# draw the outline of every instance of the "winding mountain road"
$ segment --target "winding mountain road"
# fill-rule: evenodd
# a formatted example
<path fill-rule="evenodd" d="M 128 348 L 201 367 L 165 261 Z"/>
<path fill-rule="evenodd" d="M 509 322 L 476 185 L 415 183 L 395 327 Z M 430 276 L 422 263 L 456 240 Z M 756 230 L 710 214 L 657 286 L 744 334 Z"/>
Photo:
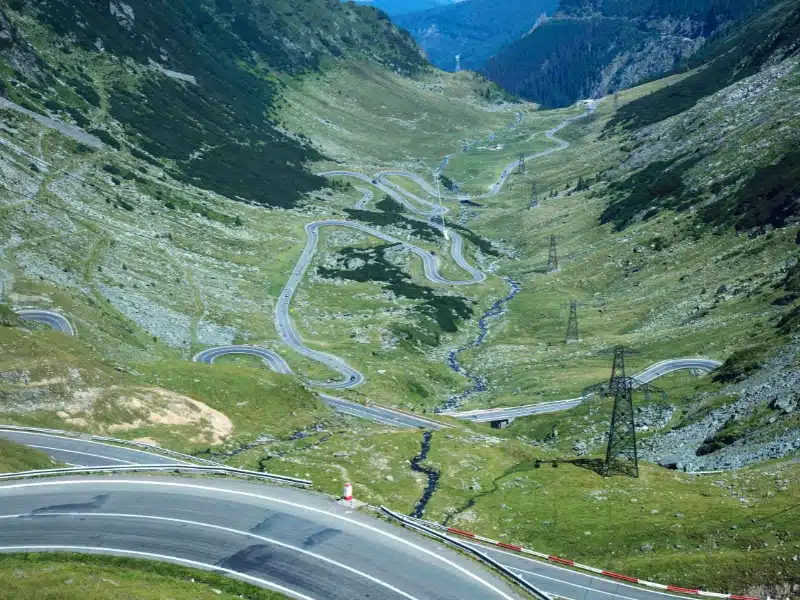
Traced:
<path fill-rule="evenodd" d="M 485 281 L 486 274 L 469 264 L 463 254 L 464 248 L 463 238 L 455 231 L 449 230 L 450 254 L 456 264 L 470 276 L 466 279 L 450 280 L 440 274 L 438 256 L 415 245 L 358 222 L 331 219 L 309 223 L 305 227 L 307 238 L 306 245 L 277 301 L 274 316 L 275 327 L 283 343 L 298 353 L 339 373 L 342 378 L 307 382 L 314 387 L 345 390 L 360 385 L 365 381 L 364 375 L 339 357 L 311 348 L 304 344 L 290 314 L 291 302 L 315 254 L 319 241 L 319 230 L 324 227 L 340 227 L 354 229 L 409 250 L 422 260 L 424 273 L 427 279 L 437 284 L 459 286 L 476 284 Z M 434 218 L 447 214 L 448 208 L 412 194 L 385 178 L 389 176 L 408 177 L 433 197 L 439 192 L 417 174 L 404 171 L 383 171 L 372 177 L 359 172 L 342 170 L 319 173 L 323 176 L 352 177 L 375 187 L 401 203 L 411 212 L 426 219 L 419 219 L 443 232 L 447 229 Z M 381 423 L 404 427 L 432 427 L 435 422 L 384 407 L 374 406 L 369 407 L 322 393 L 321 398 L 334 409 Z M 569 409 L 579 405 L 582 399 L 570 399 L 556 402 L 481 411 L 447 412 L 443 414 L 465 420 L 485 422 Z M 260 357 L 273 371 L 291 375 L 292 370 L 284 358 L 272 350 L 263 347 L 244 345 L 229 345 L 205 349 L 194 356 L 193 361 L 211 364 L 222 355 L 245 354 Z M 653 365 L 639 375 L 641 381 L 646 382 L 678 369 L 697 368 L 703 370 L 706 365 L 701 359 L 677 359 Z M 26 309 L 17 312 L 21 318 L 45 323 L 69 335 L 75 335 L 75 330 L 64 316 L 53 311 Z M 570 143 L 556 137 L 557 133 L 572 122 L 590 115 L 591 109 L 581 114 L 566 118 L 556 126 L 545 132 L 546 137 L 558 145 L 528 156 L 525 160 L 534 160 L 565 149 Z M 519 160 L 507 166 L 487 194 L 479 196 L 455 196 L 454 199 L 472 198 L 477 200 L 498 195 Z M 365 188 L 357 188 L 364 194 L 355 207 L 362 209 L 373 199 L 373 192 Z M 690 366 L 689 360 L 701 360 L 698 367 Z"/>
<path fill-rule="evenodd" d="M 468 264 L 463 256 L 463 240 L 458 234 L 451 234 L 451 254 L 456 263 L 471 275 L 471 279 L 453 281 L 445 278 L 439 272 L 438 259 L 434 254 L 407 242 L 360 223 L 343 220 L 326 220 L 307 224 L 305 228 L 307 239 L 307 243 L 278 300 L 275 310 L 275 327 L 283 342 L 294 350 L 310 359 L 320 363 L 343 375 L 343 379 L 336 381 L 309 381 L 312 386 L 333 389 L 347 389 L 363 383 L 364 377 L 360 372 L 344 362 L 341 358 L 310 348 L 303 343 L 290 316 L 290 307 L 291 301 L 298 288 L 315 253 L 319 242 L 319 230 L 324 227 L 341 227 L 355 229 L 393 244 L 399 244 L 418 256 L 423 262 L 424 273 L 429 280 L 438 283 L 452 285 L 469 285 L 485 280 L 485 275 Z"/>
<path fill-rule="evenodd" d="M 75 330 L 67 318 L 63 315 L 55 311 L 36 309 L 20 309 L 15 311 L 18 316 L 23 320 L 41 323 L 49 326 L 56 331 L 58 331 L 70 336 L 76 336 Z"/>
<path fill-rule="evenodd" d="M 497 422 L 527 416 L 557 412 L 574 408 L 580 405 L 587 398 L 581 397 L 571 399 L 512 407 L 473 410 L 469 411 L 448 411 L 441 414 L 463 420 L 480 423 L 485 422 Z M 705 372 L 711 372 L 722 364 L 715 360 L 700 358 L 682 358 L 665 360 L 652 365 L 632 378 L 642 384 L 648 383 L 664 375 L 681 370 L 693 370 Z M 633 388 L 639 387 L 634 383 Z"/>
<path fill-rule="evenodd" d="M 193 362 L 209 364 L 213 364 L 217 358 L 228 355 L 248 355 L 258 357 L 274 371 L 283 374 L 291 374 L 292 370 L 282 356 L 271 350 L 263 347 L 246 345 L 229 345 L 210 348 L 197 353 L 193 358 Z"/>

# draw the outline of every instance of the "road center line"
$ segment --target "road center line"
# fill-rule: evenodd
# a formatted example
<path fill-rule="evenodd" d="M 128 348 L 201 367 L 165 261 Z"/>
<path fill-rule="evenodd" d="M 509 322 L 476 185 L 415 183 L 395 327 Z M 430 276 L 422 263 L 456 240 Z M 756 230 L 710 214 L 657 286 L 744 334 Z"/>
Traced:
<path fill-rule="evenodd" d="M 55 451 L 86 456 L 119 462 L 131 465 L 137 464 L 137 463 L 117 458 L 114 458 L 100 455 L 61 448 L 52 447 L 30 444 L 27 445 L 30 447 L 45 450 Z"/>
<path fill-rule="evenodd" d="M 174 482 L 120 479 L 83 479 L 80 480 L 33 482 L 0 486 L 0 493 L 6 489 L 19 489 L 33 487 L 47 487 L 71 485 L 102 484 L 102 485 L 119 484 L 166 487 L 218 492 L 252 498 L 283 505 L 290 506 L 338 520 L 366 530 L 404 545 L 424 554 L 455 569 L 506 600 L 515 600 L 515 599 L 471 571 L 440 555 L 433 551 L 418 545 L 404 538 L 357 520 L 321 509 L 290 501 L 259 494 L 237 490 L 231 490 L 226 488 Z"/>
<path fill-rule="evenodd" d="M 32 516 L 37 519 L 62 516 L 87 518 L 88 517 L 100 517 L 130 519 L 138 519 L 158 521 L 188 525 L 231 533 L 245 537 L 250 537 L 262 541 L 312 557 L 322 562 L 328 563 L 359 576 L 384 587 L 410 600 L 419 600 L 419 599 L 382 580 L 344 564 L 319 554 L 270 538 L 256 534 L 223 526 L 176 518 L 151 515 L 142 515 L 126 513 L 74 512 L 47 512 Z M 0 515 L 0 519 L 10 519 L 31 516 L 26 514 L 18 514 L 14 515 Z"/>

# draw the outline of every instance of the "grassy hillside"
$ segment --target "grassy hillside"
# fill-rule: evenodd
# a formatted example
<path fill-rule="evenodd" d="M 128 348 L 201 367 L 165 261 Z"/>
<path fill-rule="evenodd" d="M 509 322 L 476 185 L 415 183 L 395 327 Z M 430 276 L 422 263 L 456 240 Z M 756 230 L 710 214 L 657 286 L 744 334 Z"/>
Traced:
<path fill-rule="evenodd" d="M 111 597 L 123 597 L 151 600 L 166 598 L 177 600 L 198 600 L 247 598 L 254 600 L 282 600 L 286 596 L 216 574 L 171 564 L 119 557 L 83 555 L 64 553 L 28 553 L 24 554 L 3 554 L 0 558 L 0 569 L 5 585 L 0 595 L 3 599 L 38 600 L 104 600 Z"/>
<path fill-rule="evenodd" d="M 49 468 L 53 468 L 57 465 L 51 458 L 41 451 L 21 445 L 5 440 L 0 440 L 0 472 L 6 473 L 10 473 Z"/>
<path fill-rule="evenodd" d="M 316 0 L 302 3 L 231 0 L 212 2 L 188 0 L 181 2 L 131 2 L 126 10 L 104 10 L 90 3 L 73 1 L 33 3 L 19 2 L 0 18 L 35 44 L 31 49 L 17 32 L 3 52 L 12 59 L 4 67 L 3 76 L 15 78 L 0 91 L 34 112 L 60 114 L 101 138 L 115 150 L 139 153 L 139 158 L 169 172 L 176 179 L 233 198 L 271 206 L 294 206 L 305 192 L 321 188 L 325 182 L 306 171 L 305 163 L 320 156 L 301 139 L 288 135 L 269 114 L 280 92 L 277 73 L 297 74 L 323 69 L 327 63 L 347 58 L 364 57 L 406 74 L 422 68 L 424 61 L 410 38 L 395 28 L 382 13 L 371 8 Z"/>
<path fill-rule="evenodd" d="M 210 109 L 213 95 L 232 90 L 205 71 L 193 70 L 198 86 L 142 65 L 151 49 L 137 27 L 162 27 L 168 18 L 143 9 L 129 32 L 122 23 L 109 24 L 103 52 L 66 43 L 38 21 L 35 7 L 16 5 L 5 13 L 17 41 L 5 49 L 6 69 L 20 71 L 6 89 L 10 100 L 33 113 L 4 108 L 0 164 L 5 177 L 2 191 L 4 300 L 17 307 L 53 308 L 67 314 L 77 329 L 78 341 L 43 330 L 1 329 L 6 371 L 36 373 L 38 401 L 28 385 L 14 382 L 3 410 L 6 421 L 109 432 L 126 437 L 144 437 L 190 450 L 246 443 L 264 433 L 281 439 L 316 425 L 338 422 L 301 384 L 301 377 L 324 379 L 334 374 L 280 345 L 273 321 L 274 303 L 302 249 L 305 224 L 321 215 L 346 219 L 362 194 L 345 181 L 330 182 L 328 189 L 305 194 L 295 175 L 326 183 L 305 164 L 294 174 L 281 166 L 278 185 L 271 184 L 262 161 L 236 165 L 244 170 L 230 181 L 247 189 L 244 197 L 225 187 L 218 194 L 182 171 L 182 159 L 164 159 L 153 145 L 170 140 L 138 135 L 117 108 L 131 100 L 134 112 L 157 107 L 133 89 L 176 89 L 191 107 L 164 95 L 156 105 L 185 112 L 203 135 L 226 124 L 191 113 L 194 99 Z M 512 121 L 519 107 L 486 101 L 491 84 L 469 73 L 458 77 L 421 72 L 412 80 L 354 51 L 337 61 L 320 50 L 320 71 L 308 70 L 302 77 L 274 70 L 266 84 L 247 93 L 281 90 L 269 120 L 318 159 L 314 171 L 334 166 L 350 152 L 361 157 L 351 165 L 368 171 L 395 166 L 411 146 L 433 167 L 465 137 L 486 126 L 499 127 Z M 337 352 L 373 374 L 390 361 L 398 368 L 360 391 L 384 402 L 434 406 L 444 390 L 461 385 L 443 364 L 420 360 L 467 333 L 469 313 L 482 311 L 498 293 L 499 280 L 455 294 L 443 286 L 428 286 L 417 261 L 406 258 L 401 273 L 410 297 L 393 298 L 370 280 L 358 283 L 364 304 L 353 317 L 352 294 L 332 279 L 306 278 L 293 313 L 310 345 Z M 188 362 L 202 348 L 229 343 L 261 344 L 283 353 L 299 377 L 292 379 L 271 374 L 259 363 L 238 361 L 213 367 Z M 94 121 L 64 135 L 30 117 L 46 113 L 79 127 L 66 102 L 44 107 L 54 92 L 44 81 L 58 68 L 65 82 L 73 70 L 84 73 L 85 87 L 72 83 L 55 89 Z M 333 268 L 332 258 L 345 247 L 362 252 L 376 240 L 325 230 L 317 265 Z M 447 259 L 446 241 L 419 227 L 412 239 L 442 256 L 442 272 L 455 278 L 461 271 Z M 153 133 L 185 140 L 193 136 L 162 110 L 151 110 Z M 216 143 L 191 154 L 192 167 L 212 150 L 237 164 L 239 151 L 251 154 L 252 146 Z M 319 19 L 347 17 L 353 28 L 376 11 L 342 6 Z M 214 116 L 246 129 L 247 107 L 233 105 Z M 417 307 L 421 305 L 442 329 L 435 336 L 422 335 Z M 225 54 L 218 57 L 184 57 L 207 69 L 224 69 Z M 335 148 L 307 124 L 323 130 L 350 131 Z M 214 30 L 230 35 L 224 11 L 215 13 Z M 241 79 L 226 74 L 231 85 L 257 75 L 249 66 Z M 254 194 L 268 195 L 276 200 L 254 205 Z M 383 218 L 378 197 L 369 219 Z M 409 395 L 398 400 L 396 375 Z M 406 230 L 387 222 L 387 231 L 406 235 Z M 85 136 L 87 130 L 104 141 L 101 147 Z M 168 67 L 191 71 L 177 58 Z M 269 152 L 277 148 L 272 143 L 257 146 Z M 315 151 L 304 134 L 314 134 Z"/>
<path fill-rule="evenodd" d="M 777 54 L 762 69 L 683 112 L 641 128 L 613 126 L 615 100 L 604 97 L 593 114 L 561 131 L 570 148 L 527 164 L 527 174 L 512 174 L 501 195 L 466 204 L 445 196 L 446 222 L 464 235 L 466 259 L 488 273 L 485 284 L 455 288 L 426 281 L 417 258 L 362 233 L 336 228 L 322 229 L 317 254 L 293 301 L 291 314 L 308 346 L 340 355 L 366 375 L 367 383 L 343 396 L 430 412 L 469 384 L 446 365 L 448 352 L 476 338 L 478 317 L 509 292 L 506 275 L 523 286 L 503 317 L 490 321 L 487 342 L 459 356 L 467 369 L 488 379 L 489 391 L 466 398 L 466 407 L 512 405 L 567 398 L 609 375 L 608 348 L 620 342 L 639 351 L 627 361 L 632 372 L 665 358 L 699 354 L 727 362 L 718 379 L 681 373 L 662 379 L 669 403 L 636 399 L 643 455 L 655 460 L 666 443 L 693 455 L 684 465 L 731 458 L 756 466 L 704 480 L 644 463 L 641 479 L 603 478 L 589 468 L 602 452 L 611 403 L 599 399 L 569 413 L 519 420 L 501 432 L 454 422 L 452 429 L 435 433 L 425 466 L 441 474 L 426 516 L 602 566 L 683 585 L 775 596 L 798 581 L 792 566 L 798 521 L 785 518 L 797 503 L 797 463 L 764 462 L 773 450 L 790 461 L 800 425 L 790 392 L 797 376 L 797 226 L 790 173 L 797 136 L 798 59 Z M 344 480 L 355 483 L 356 497 L 411 513 L 429 480 L 409 466 L 420 451 L 423 435 L 333 415 L 301 382 L 334 374 L 284 348 L 272 322 L 275 303 L 305 244 L 305 224 L 327 218 L 353 218 L 436 253 L 446 277 L 464 276 L 449 257 L 448 241 L 377 194 L 365 209 L 353 210 L 370 183 L 312 175 L 326 170 L 409 170 L 432 182 L 437 168 L 462 191 L 481 193 L 518 156 L 555 146 L 543 133 L 582 108 L 543 111 L 528 103 L 509 103 L 480 75 L 386 67 L 390 53 L 375 61 L 341 43 L 342 59 L 303 38 L 319 57 L 296 72 L 243 51 L 253 49 L 221 2 L 197 11 L 213 20 L 192 28 L 200 57 L 217 34 L 234 44 L 197 71 L 155 55 L 158 64 L 197 79 L 197 84 L 144 64 L 152 49 L 123 13 L 102 48 L 55 35 L 33 5 L 4 12 L 14 27 L 13 45 L 2 48 L 5 72 L 20 71 L 5 93 L 38 116 L 3 107 L 0 155 L 4 304 L 59 309 L 75 323 L 78 338 L 27 328 L 2 310 L 0 366 L 3 420 L 151 439 L 180 450 L 209 453 L 232 464 L 311 478 L 320 490 L 338 494 Z M 208 366 L 189 361 L 202 348 L 233 343 L 260 344 L 283 354 L 297 376 L 275 375 L 249 358 Z M 620 93 L 617 117 L 626 105 L 695 75 L 684 73 Z M 374 19 L 345 4 L 313 21 L 312 1 L 297 11 L 321 29 L 327 18 Z M 64 135 L 41 122 L 48 111 L 106 141 Z M 564 344 L 567 300 L 579 300 L 580 344 Z M 72 79 L 84 66 L 88 86 L 47 84 L 55 66 Z M 192 116 L 169 130 L 156 113 L 162 103 Z M 550 235 L 557 235 L 561 271 L 543 275 Z M 286 180 L 267 156 L 272 143 L 296 150 L 279 156 Z M 253 24 L 265 37 L 279 25 L 255 10 Z M 585 462 L 537 469 L 535 459 L 580 459 Z M 161 18 L 140 7 L 141 22 L 157 28 Z M 394 176 L 391 180 L 422 196 L 422 186 Z M 88 115 L 89 125 L 51 101 L 60 102 Z M 529 209 L 532 184 L 537 184 L 541 207 Z M 623 532 L 608 511 L 636 525 Z M 767 173 L 782 189 L 757 187 Z M 188 139 L 192 150 L 178 152 L 175 139 Z M 283 24 L 305 23 L 292 12 Z M 236 86 L 265 81 L 251 91 Z"/>

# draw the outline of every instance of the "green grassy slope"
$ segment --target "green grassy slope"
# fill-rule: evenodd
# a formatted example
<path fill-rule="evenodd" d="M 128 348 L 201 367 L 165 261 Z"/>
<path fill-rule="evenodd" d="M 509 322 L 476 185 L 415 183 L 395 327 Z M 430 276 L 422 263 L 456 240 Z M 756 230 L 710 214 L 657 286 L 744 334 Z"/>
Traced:
<path fill-rule="evenodd" d="M 65 553 L 27 553 L 23 554 L 3 554 L 0 558 L 0 573 L 4 582 L 0 598 L 18 600 L 78 600 L 104 600 L 112 597 L 135 598 L 143 600 L 159 600 L 166 597 L 175 600 L 199 600 L 244 598 L 255 600 L 275 600 L 286 599 L 284 595 L 252 586 L 220 575 L 165 563 L 119 557 L 96 556 Z"/>
<path fill-rule="evenodd" d="M 338 354 L 365 373 L 368 383 L 344 395 L 357 401 L 376 400 L 418 411 L 431 410 L 468 383 L 446 367 L 447 351 L 475 338 L 477 321 L 460 311 L 424 317 L 421 305 L 469 307 L 478 316 L 509 290 L 499 275 L 509 275 L 523 284 L 507 315 L 492 324 L 486 344 L 461 356 L 466 367 L 489 378 L 489 392 L 469 399 L 471 408 L 566 398 L 608 375 L 609 358 L 600 352 L 619 342 L 639 349 L 628 365 L 632 371 L 664 358 L 697 353 L 723 360 L 750 344 L 759 346 L 726 370 L 746 370 L 784 345 L 795 330 L 797 229 L 793 221 L 738 233 L 732 225 L 707 226 L 698 215 L 703 207 L 734 198 L 754 173 L 782 161 L 798 130 L 791 103 L 797 94 L 797 64 L 788 59 L 725 91 L 697 109 L 636 132 L 605 129 L 614 112 L 612 98 L 603 99 L 594 115 L 563 130 L 570 149 L 528 164 L 528 174 L 512 176 L 502 194 L 471 207 L 446 199 L 449 220 L 494 243 L 489 249 L 468 240 L 465 256 L 491 274 L 485 284 L 455 290 L 424 281 L 419 263 L 358 232 L 324 229 L 317 256 L 295 297 L 292 315 L 309 346 Z M 283 349 L 272 323 L 275 302 L 305 243 L 304 224 L 329 217 L 344 218 L 368 185 L 342 180 L 283 205 L 256 206 L 204 190 L 173 162 L 109 145 L 95 153 L 15 112 L 4 110 L 0 154 L 4 303 L 63 310 L 77 326 L 77 340 L 42 330 L 0 327 L 3 416 L 5 420 L 151 439 L 192 453 L 249 448 L 229 459 L 232 464 L 311 478 L 320 489 L 338 495 L 344 480 L 356 484 L 356 497 L 411 512 L 427 481 L 408 464 L 419 451 L 422 435 L 334 416 L 302 385 L 300 377 L 328 378 L 332 373 Z M 607 479 L 577 465 L 535 470 L 535 458 L 575 457 L 574 442 L 591 437 L 590 451 L 599 456 L 610 404 L 598 402 L 568 414 L 521 420 L 490 437 L 486 426 L 461 425 L 435 434 L 428 463 L 443 474 L 426 515 L 487 534 L 672 583 L 775 596 L 797 578 L 783 563 L 795 553 L 796 521 L 767 518 L 797 504 L 797 464 L 769 464 L 703 481 L 644 465 L 641 480 Z M 298 76 L 271 73 L 282 94 L 270 117 L 282 132 L 319 152 L 303 171 L 407 169 L 427 178 L 452 153 L 444 176 L 480 193 L 519 152 L 546 147 L 542 133 L 579 108 L 538 112 L 533 105 L 487 102 L 485 80 L 472 74 L 417 73 L 412 79 L 365 60 L 349 60 Z M 668 161 L 699 146 L 702 157 L 663 198 L 685 186 L 699 206 L 682 211 L 668 201 L 633 212 L 622 226 L 600 222 L 604 209 L 629 197 L 623 184 L 651 163 Z M 18 21 L 47 60 L 58 55 L 72 70 L 84 58 L 101 94 L 99 120 L 122 141 L 135 139 L 109 111 L 105 85 L 122 80 L 131 89 L 162 77 L 74 46 L 64 53 L 27 11 Z M 718 382 L 684 373 L 661 380 L 677 408 L 667 427 L 731 401 Z M 246 360 L 207 367 L 189 362 L 201 348 L 234 342 L 265 345 L 283 354 L 299 377 L 278 376 Z M 438 254 L 444 274 L 459 276 L 442 239 L 397 228 L 394 223 L 383 229 Z M 568 299 L 580 300 L 581 344 L 563 344 Z M 763 410 L 753 428 L 770 435 L 796 422 Z M 397 221 L 397 214 L 376 196 L 368 214 L 348 213 L 363 220 Z M 561 272 L 542 274 L 550 234 L 558 235 Z M 622 105 L 691 75 L 686 74 L 621 93 Z M 642 527 L 621 531 L 615 522 L 599 519 L 609 505 Z M 549 192 L 538 209 L 528 209 L 532 183 Z M 728 527 L 763 519 L 740 534 Z M 505 150 L 488 149 L 491 131 Z M 350 259 L 374 255 L 368 267 Z M 575 190 L 579 178 L 590 183 L 588 190 Z M 417 194 L 420 186 L 393 178 Z M 765 592 L 751 586 L 775 584 Z"/>
<path fill-rule="evenodd" d="M 734 198 L 749 173 L 780 159 L 793 142 L 794 122 L 788 107 L 797 94 L 796 63 L 791 60 L 710 99 L 696 111 L 634 133 L 606 130 L 614 114 L 612 98 L 602 100 L 594 116 L 570 126 L 559 135 L 572 143 L 568 150 L 528 164 L 528 175 L 513 175 L 504 194 L 484 202 L 467 226 L 509 250 L 497 262 L 524 286 L 505 317 L 493 326 L 486 345 L 462 355 L 468 368 L 489 378 L 490 392 L 473 397 L 468 407 L 510 405 L 573 397 L 586 386 L 608 378 L 610 357 L 601 352 L 618 342 L 638 349 L 627 361 L 632 373 L 667 357 L 699 354 L 723 360 L 744 346 L 757 345 L 757 364 L 790 339 L 778 324 L 792 312 L 791 305 L 773 302 L 788 295 L 787 268 L 797 256 L 796 225 L 744 235 L 722 224 L 712 231 L 693 210 L 679 212 L 667 204 L 647 215 L 641 210 L 619 231 L 600 221 L 604 210 L 619 193 L 613 188 L 650 163 L 671 158 L 684 146 L 703 148 L 702 159 L 682 173 L 681 184 L 701 198 L 722 203 Z M 782 519 L 772 530 L 770 516 L 797 505 L 796 463 L 769 465 L 705 481 L 644 465 L 641 480 L 608 479 L 576 466 L 534 469 L 533 458 L 575 456 L 572 443 L 594 436 L 595 457 L 602 449 L 602 434 L 608 425 L 611 404 L 597 402 L 568 414 L 522 419 L 494 437 L 476 434 L 436 433 L 428 463 L 442 474 L 426 516 L 506 541 L 523 543 L 638 576 L 685 585 L 758 594 L 777 593 L 795 581 L 783 561 L 791 561 L 794 521 Z M 387 502 L 410 513 L 426 481 L 420 475 L 412 487 L 402 466 L 414 452 L 413 435 L 369 427 L 317 441 L 304 449 L 280 455 L 266 449 L 272 469 L 294 472 L 308 464 L 324 487 L 335 493 L 343 475 L 356 483 L 356 494 L 370 502 Z M 315 102 L 283 108 L 286 118 L 329 147 L 346 148 L 342 167 L 369 165 L 374 171 L 404 155 L 403 166 L 425 175 L 412 158 L 430 153 L 425 142 L 408 146 L 410 136 L 392 121 L 380 124 L 382 135 L 350 145 L 359 129 L 356 119 L 325 108 L 327 99 L 338 97 L 337 84 L 323 80 L 308 84 Z M 451 180 L 466 181 L 480 173 L 498 173 L 517 152 L 570 111 L 526 113 L 521 127 L 497 136 L 513 149 L 508 155 L 485 149 L 456 154 L 444 172 Z M 686 424 L 734 399 L 721 393 L 723 383 L 681 372 L 659 380 L 677 409 L 666 426 Z M 393 117 L 385 85 L 367 85 L 362 94 L 352 93 L 360 107 L 377 105 Z M 581 344 L 564 345 L 568 299 L 580 300 Z M 691 72 L 620 93 L 621 106 L 690 77 Z M 545 276 L 549 235 L 558 235 L 561 272 Z M 609 515 L 619 512 L 638 526 L 623 532 Z M 531 183 L 539 186 L 542 207 L 528 210 Z M 301 121 L 300 115 L 313 109 L 332 123 Z M 756 426 L 768 437 L 781 430 L 767 423 L 770 410 Z M 742 174 L 736 185 L 713 185 L 733 172 Z M 492 178 L 486 176 L 467 189 L 481 192 Z M 762 89 L 764 96 L 746 96 L 741 89 Z M 761 525 L 734 533 L 754 517 Z M 575 191 L 579 177 L 589 183 L 589 190 Z M 250 464 L 264 453 L 254 449 Z"/>
<path fill-rule="evenodd" d="M 5 440 L 0 440 L 0 472 L 9 473 L 40 469 L 53 468 L 57 465 L 50 457 L 40 451 Z"/>

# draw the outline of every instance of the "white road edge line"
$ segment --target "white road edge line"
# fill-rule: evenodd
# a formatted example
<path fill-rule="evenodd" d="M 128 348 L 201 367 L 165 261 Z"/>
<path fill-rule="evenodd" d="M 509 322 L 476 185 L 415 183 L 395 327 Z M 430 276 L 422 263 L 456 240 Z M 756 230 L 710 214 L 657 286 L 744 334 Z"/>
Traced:
<path fill-rule="evenodd" d="M 163 517 L 151 515 L 142 515 L 126 513 L 76 512 L 49 512 L 37 513 L 32 518 L 45 518 L 51 516 L 60 516 L 79 517 L 83 519 L 90 517 L 105 517 L 131 519 L 140 519 L 160 521 L 217 530 L 252 538 L 306 555 L 310 556 L 322 562 L 328 563 L 382 586 L 410 600 L 420 600 L 394 586 L 375 577 L 327 557 L 268 537 L 223 526 L 170 517 Z M 14 515 L 0 515 L 0 519 L 12 519 L 32 516 L 29 514 L 18 514 Z"/>
<path fill-rule="evenodd" d="M 77 441 L 81 443 L 87 443 L 99 445 L 104 447 L 113 448 L 124 451 L 142 453 L 162 459 L 174 460 L 176 464 L 187 465 L 193 464 L 175 459 L 171 459 L 167 456 L 154 453 L 136 448 L 128 448 L 124 446 L 117 446 L 107 443 L 66 436 L 61 436 L 53 434 L 7 429 L 0 427 L 0 433 L 5 432 L 16 434 L 21 434 L 39 436 L 44 436 L 62 440 Z M 107 459 L 112 457 L 103 457 Z"/>
<path fill-rule="evenodd" d="M 629 588 L 634 590 L 651 594 L 658 594 L 667 598 L 674 599 L 682 599 L 682 596 L 667 594 L 662 592 L 635 586 L 622 582 L 577 571 L 572 571 L 558 565 L 534 559 L 520 554 L 498 549 L 494 547 L 484 545 L 473 542 L 461 540 L 464 544 L 469 545 L 493 552 L 510 556 L 540 565 L 544 565 L 553 569 L 575 573 L 593 579 Z M 508 568 L 519 570 L 518 568 L 505 565 Z M 587 588 L 596 591 L 601 591 L 593 588 Z"/>
<path fill-rule="evenodd" d="M 55 451 L 86 456 L 119 462 L 131 465 L 135 465 L 137 463 L 121 459 L 104 456 L 95 454 L 66 449 L 30 444 L 27 446 L 38 449 Z"/>
<path fill-rule="evenodd" d="M 565 581 L 545 575 L 505 565 L 508 568 L 515 571 L 554 581 L 561 584 L 590 591 L 592 592 L 606 595 L 624 600 L 640 600 L 642 599 L 624 596 L 614 592 L 610 592 Z M 567 598 L 559 594 L 558 597 Z M 669 596 L 672 598 L 678 598 L 675 596 Z M 649 592 L 651 590 L 641 590 Z M 571 600 L 575 599 L 567 599 Z"/>
<path fill-rule="evenodd" d="M 260 584 L 266 588 L 289 595 L 297 600 L 316 600 L 311 597 L 284 587 L 273 582 L 219 566 L 167 555 L 146 552 L 103 547 L 60 545 L 47 546 L 28 545 L 24 546 L 0 546 L 0 552 L 11 552 L 20 551 L 24 552 L 62 550 L 68 551 L 95 552 L 106 554 L 113 552 L 122 555 L 155 559 L 167 562 L 181 563 L 210 571 L 222 571 L 239 578 Z"/>
<path fill-rule="evenodd" d="M 233 495 L 255 498 L 266 501 L 298 508 L 346 522 L 390 539 L 398 543 L 402 544 L 444 563 L 474 580 L 506 600 L 515 600 L 515 599 L 471 571 L 428 549 L 420 546 L 401 537 L 360 521 L 324 510 L 293 502 L 264 495 L 218 487 L 173 482 L 119 479 L 83 479 L 79 480 L 34 482 L 0 486 L 0 494 L 5 489 L 11 489 L 65 485 L 106 484 L 132 484 L 138 486 L 159 486 L 221 492 Z"/>

